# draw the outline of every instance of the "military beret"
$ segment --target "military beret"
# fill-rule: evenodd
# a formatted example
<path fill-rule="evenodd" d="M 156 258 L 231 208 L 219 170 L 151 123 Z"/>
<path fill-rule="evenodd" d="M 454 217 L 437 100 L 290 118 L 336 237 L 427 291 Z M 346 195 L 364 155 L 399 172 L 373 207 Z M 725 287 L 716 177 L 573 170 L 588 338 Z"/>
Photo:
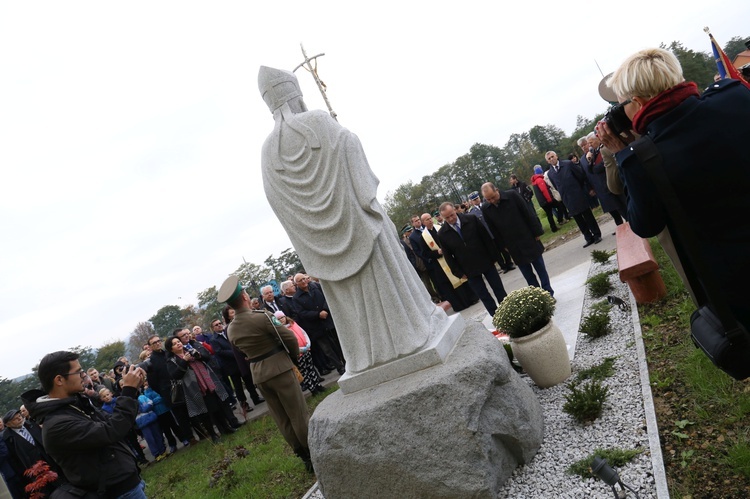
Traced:
<path fill-rule="evenodd" d="M 222 303 L 234 300 L 236 298 L 242 293 L 243 289 L 239 281 L 239 277 L 235 275 L 231 275 L 224 281 L 219 290 L 217 300 Z"/>

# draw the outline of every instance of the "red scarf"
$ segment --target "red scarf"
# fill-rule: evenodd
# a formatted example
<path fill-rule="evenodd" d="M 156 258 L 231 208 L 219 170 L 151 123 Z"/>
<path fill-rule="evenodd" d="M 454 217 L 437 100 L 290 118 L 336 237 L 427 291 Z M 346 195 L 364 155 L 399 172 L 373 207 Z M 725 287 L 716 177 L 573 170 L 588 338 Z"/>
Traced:
<path fill-rule="evenodd" d="M 694 82 L 683 82 L 662 92 L 645 104 L 636 114 L 633 119 L 633 128 L 639 135 L 645 135 L 647 126 L 655 119 L 676 107 L 691 96 L 700 96 L 697 86 Z"/>

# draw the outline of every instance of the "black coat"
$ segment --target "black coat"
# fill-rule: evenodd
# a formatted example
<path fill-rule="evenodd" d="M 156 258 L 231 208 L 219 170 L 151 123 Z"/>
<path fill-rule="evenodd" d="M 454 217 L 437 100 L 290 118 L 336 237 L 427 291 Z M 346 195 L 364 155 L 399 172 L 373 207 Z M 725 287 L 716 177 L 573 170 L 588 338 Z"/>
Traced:
<path fill-rule="evenodd" d="M 590 208 L 589 201 L 591 187 L 588 183 L 586 176 L 580 164 L 576 164 L 568 160 L 559 160 L 560 169 L 556 172 L 554 167 L 550 167 L 548 176 L 555 188 L 561 195 L 562 201 L 572 216 L 578 215 Z"/>
<path fill-rule="evenodd" d="M 750 134 L 750 92 L 737 80 L 725 79 L 713 84 L 699 97 L 690 97 L 671 110 L 653 119 L 645 128 L 662 156 L 664 171 L 698 239 L 699 255 L 719 283 L 721 293 L 740 323 L 750 330 L 750 311 L 747 286 L 750 279 L 750 220 L 745 215 L 750 185 L 750 156 L 747 152 L 747 139 Z M 627 217 L 632 230 L 641 237 L 652 237 L 667 227 L 684 267 L 693 267 L 684 258 L 684 239 L 666 210 L 659 191 L 631 148 L 625 148 L 615 154 L 628 199 Z"/>
<path fill-rule="evenodd" d="M 437 260 L 441 255 L 439 254 L 437 250 L 440 246 L 439 236 L 437 231 L 433 226 L 433 230 L 430 233 L 438 246 L 438 248 L 430 248 L 422 235 L 421 231 L 415 229 L 409 237 L 412 244 L 412 247 L 417 257 L 421 258 L 424 263 L 427 270 L 433 270 L 439 268 L 440 266 Z M 424 230 L 428 230 L 426 227 Z"/>
<path fill-rule="evenodd" d="M 163 349 L 159 351 L 152 351 L 147 367 L 147 379 L 149 386 L 161 396 L 164 403 L 171 408 L 171 379 L 167 367 L 167 357 L 166 353 Z"/>
<path fill-rule="evenodd" d="M 627 208 L 624 195 L 617 195 L 612 193 L 607 186 L 606 172 L 603 159 L 601 153 L 598 149 L 594 151 L 595 157 L 594 161 L 586 164 L 583 168 L 589 183 L 595 191 L 600 202 L 603 211 L 608 213 L 614 211 L 618 211 L 621 215 L 626 215 Z"/>
<path fill-rule="evenodd" d="M 465 214 L 458 214 L 461 226 L 462 238 L 447 222 L 443 225 L 438 233 L 445 259 L 454 275 L 460 278 L 461 276 L 473 277 L 481 275 L 489 269 L 494 267 L 494 262 L 498 260 L 499 255 L 488 232 L 476 216 Z"/>
<path fill-rule="evenodd" d="M 67 480 L 74 485 L 89 490 L 97 490 L 100 483 L 106 486 L 106 497 L 116 497 L 134 488 L 140 481 L 139 469 L 133 456 L 125 441 L 125 436 L 135 428 L 135 418 L 138 411 L 137 390 L 132 387 L 125 387 L 115 403 L 114 413 L 110 414 L 93 407 L 87 399 L 79 394 L 63 399 L 38 398 L 45 394 L 40 390 L 33 390 L 21 396 L 30 413 L 42 426 L 43 441 L 47 452 L 63 470 Z"/>
<path fill-rule="evenodd" d="M 24 426 L 35 441 L 34 446 L 8 426 L 2 433 L 2 438 L 9 451 L 10 463 L 17 475 L 20 476 L 29 468 L 33 466 L 37 461 L 42 460 L 48 463 L 53 470 L 59 473 L 61 471 L 55 462 L 46 452 L 43 445 L 42 434 L 41 428 L 36 424 L 25 422 Z"/>
<path fill-rule="evenodd" d="M 502 192 L 498 204 L 486 203 L 481 207 L 491 231 L 496 235 L 496 240 L 502 240 L 516 264 L 524 264 L 529 263 L 539 257 L 544 249 L 542 243 L 537 238 L 543 234 L 543 230 L 537 219 L 529 211 L 524 200 L 513 190 Z"/>
<path fill-rule="evenodd" d="M 233 351 L 232 345 L 227 338 L 224 337 L 223 334 L 214 334 L 209 343 L 213 349 L 215 358 L 217 359 L 223 374 L 227 376 L 233 376 L 241 373 Z"/>
<path fill-rule="evenodd" d="M 293 305 L 297 320 L 302 328 L 307 332 L 310 338 L 314 339 L 324 334 L 328 330 L 334 329 L 334 325 L 327 302 L 320 287 L 309 285 L 307 292 L 298 289 L 293 298 Z M 329 313 L 326 319 L 322 319 L 318 316 L 323 309 Z"/>

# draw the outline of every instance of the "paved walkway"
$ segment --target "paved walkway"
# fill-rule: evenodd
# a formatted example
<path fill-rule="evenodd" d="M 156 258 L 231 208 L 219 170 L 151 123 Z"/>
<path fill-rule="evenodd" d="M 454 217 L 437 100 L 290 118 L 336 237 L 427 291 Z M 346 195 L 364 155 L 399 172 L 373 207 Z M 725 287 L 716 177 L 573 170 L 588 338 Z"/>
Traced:
<path fill-rule="evenodd" d="M 607 215 L 608 221 L 599 225 L 603 235 L 601 243 L 583 249 L 584 240 L 579 232 L 569 236 L 568 241 L 544 253 L 544 258 L 557 301 L 554 317 L 555 322 L 563 333 L 568 347 L 570 359 L 574 358 L 576 341 L 584 298 L 585 284 L 591 260 L 591 250 L 611 250 L 616 247 L 615 230 L 615 222 Z M 495 329 L 487 312 L 482 303 L 478 303 L 460 312 L 465 319 L 482 322 L 490 331 Z M 528 286 L 519 269 L 501 275 L 504 287 L 508 292 Z M 576 224 L 572 221 L 562 226 L 567 229 Z"/>

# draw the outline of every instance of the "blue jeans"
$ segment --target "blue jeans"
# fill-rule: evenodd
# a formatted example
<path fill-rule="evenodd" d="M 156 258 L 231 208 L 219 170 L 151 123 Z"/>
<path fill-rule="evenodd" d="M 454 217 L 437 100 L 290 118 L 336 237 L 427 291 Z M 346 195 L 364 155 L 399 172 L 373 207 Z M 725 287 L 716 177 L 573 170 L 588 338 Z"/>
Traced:
<path fill-rule="evenodd" d="M 120 495 L 117 499 L 147 499 L 147 496 L 145 494 L 145 488 L 146 484 L 142 479 L 141 482 L 135 487 L 129 491 L 124 494 Z"/>
<path fill-rule="evenodd" d="M 540 285 L 532 269 L 532 265 L 538 275 L 541 282 L 541 288 L 549 292 L 554 297 L 554 292 L 551 286 L 549 278 L 542 255 L 541 255 L 530 263 L 522 264 L 516 264 L 526 280 L 527 284 L 531 286 L 540 287 Z"/>

